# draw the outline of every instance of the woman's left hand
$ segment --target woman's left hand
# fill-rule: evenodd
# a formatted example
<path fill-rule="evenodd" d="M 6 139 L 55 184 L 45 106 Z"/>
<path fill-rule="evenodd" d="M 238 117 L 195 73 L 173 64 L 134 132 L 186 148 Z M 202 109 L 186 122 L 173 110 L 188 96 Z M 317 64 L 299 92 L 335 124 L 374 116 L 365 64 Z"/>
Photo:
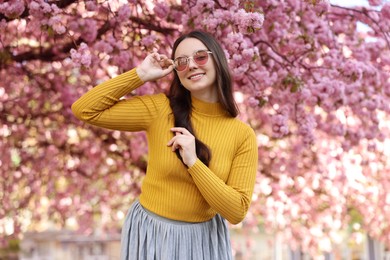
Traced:
<path fill-rule="evenodd" d="M 186 164 L 188 168 L 189 167 L 193 166 L 195 163 L 197 159 L 195 143 L 195 138 L 186 128 L 180 127 L 173 127 L 175 128 L 171 128 L 171 131 L 175 133 L 175 135 L 167 144 L 167 146 L 171 146 L 173 153 L 177 149 L 179 149 L 179 152 L 183 160 L 184 164 Z"/>

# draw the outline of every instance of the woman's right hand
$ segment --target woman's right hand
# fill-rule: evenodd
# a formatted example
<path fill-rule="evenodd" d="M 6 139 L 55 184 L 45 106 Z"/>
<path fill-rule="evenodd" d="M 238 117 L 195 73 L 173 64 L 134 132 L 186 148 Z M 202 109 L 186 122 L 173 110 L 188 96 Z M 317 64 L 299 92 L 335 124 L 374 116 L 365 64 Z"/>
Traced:
<path fill-rule="evenodd" d="M 138 75 L 143 82 L 152 81 L 156 80 L 165 76 L 172 72 L 174 68 L 173 61 L 166 56 L 167 55 L 160 54 L 155 51 L 154 51 L 148 55 L 147 56 L 142 62 L 141 64 L 137 66 L 136 70 Z"/>

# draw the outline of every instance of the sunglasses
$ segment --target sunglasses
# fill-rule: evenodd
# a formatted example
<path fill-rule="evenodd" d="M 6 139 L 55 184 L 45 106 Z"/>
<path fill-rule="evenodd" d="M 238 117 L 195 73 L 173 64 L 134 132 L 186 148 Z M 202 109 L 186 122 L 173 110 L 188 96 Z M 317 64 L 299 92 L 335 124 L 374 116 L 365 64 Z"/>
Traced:
<path fill-rule="evenodd" d="M 196 51 L 193 56 L 187 57 L 179 57 L 175 59 L 174 60 L 174 69 L 177 71 L 183 71 L 187 69 L 188 67 L 190 58 L 199 66 L 203 66 L 208 62 L 209 58 L 209 54 L 213 54 L 212 53 L 211 51 L 203 50 L 198 50 L 200 51 Z"/>

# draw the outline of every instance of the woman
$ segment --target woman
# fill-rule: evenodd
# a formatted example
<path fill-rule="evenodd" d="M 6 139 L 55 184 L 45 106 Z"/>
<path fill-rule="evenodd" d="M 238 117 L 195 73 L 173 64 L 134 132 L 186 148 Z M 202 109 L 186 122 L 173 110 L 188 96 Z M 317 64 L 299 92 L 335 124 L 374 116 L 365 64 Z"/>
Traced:
<path fill-rule="evenodd" d="M 72 109 L 76 117 L 91 124 L 106 128 L 127 131 L 146 131 L 148 140 L 149 150 L 147 171 L 142 186 L 140 198 L 131 206 L 122 229 L 122 259 L 232 259 L 232 255 L 228 230 L 225 219 L 234 224 L 241 222 L 247 213 L 251 201 L 257 168 L 258 154 L 255 134 L 251 128 L 236 118 L 238 111 L 233 96 L 231 78 L 226 57 L 219 43 L 209 33 L 194 31 L 179 37 L 174 44 L 171 59 L 156 52 L 149 54 L 139 66 L 97 86 L 85 94 L 73 104 Z M 174 76 L 168 95 L 163 94 L 139 96 L 128 99 L 120 98 L 141 86 L 144 82 L 157 80 L 173 72 Z"/>

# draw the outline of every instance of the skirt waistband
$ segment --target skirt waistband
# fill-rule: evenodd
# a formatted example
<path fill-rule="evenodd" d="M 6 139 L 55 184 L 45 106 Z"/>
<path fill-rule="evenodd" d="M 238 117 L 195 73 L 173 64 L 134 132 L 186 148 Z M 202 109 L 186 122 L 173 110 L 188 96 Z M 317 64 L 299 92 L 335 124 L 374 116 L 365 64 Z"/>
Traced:
<path fill-rule="evenodd" d="M 209 221 L 201 222 L 190 222 L 175 220 L 167 218 L 164 217 L 150 211 L 141 205 L 141 204 L 138 200 L 133 203 L 138 203 L 140 207 L 146 214 L 155 219 L 161 221 L 172 224 L 181 225 L 194 225 L 199 224 L 206 223 Z"/>

